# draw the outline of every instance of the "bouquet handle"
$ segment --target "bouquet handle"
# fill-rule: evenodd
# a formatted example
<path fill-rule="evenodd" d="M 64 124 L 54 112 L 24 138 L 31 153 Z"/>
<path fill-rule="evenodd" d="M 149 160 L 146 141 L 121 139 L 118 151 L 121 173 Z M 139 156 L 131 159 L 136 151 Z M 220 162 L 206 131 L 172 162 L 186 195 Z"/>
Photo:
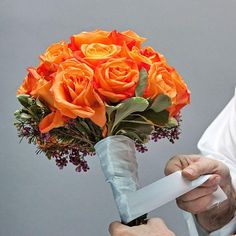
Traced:
<path fill-rule="evenodd" d="M 100 161 L 101 167 L 107 182 L 110 184 L 119 214 L 122 222 L 127 225 L 132 226 L 143 224 L 146 222 L 146 214 L 138 217 L 133 215 L 128 203 L 128 195 L 135 193 L 139 189 L 138 166 L 135 154 L 135 146 L 134 141 L 127 137 L 122 135 L 117 135 L 113 136 L 109 136 L 99 142 L 95 145 L 95 149 Z"/>
<path fill-rule="evenodd" d="M 147 224 L 148 219 L 147 218 L 147 214 L 144 214 L 144 215 L 137 218 L 127 223 L 121 222 L 124 224 L 131 227 L 134 226 L 142 225 L 143 224 Z"/>

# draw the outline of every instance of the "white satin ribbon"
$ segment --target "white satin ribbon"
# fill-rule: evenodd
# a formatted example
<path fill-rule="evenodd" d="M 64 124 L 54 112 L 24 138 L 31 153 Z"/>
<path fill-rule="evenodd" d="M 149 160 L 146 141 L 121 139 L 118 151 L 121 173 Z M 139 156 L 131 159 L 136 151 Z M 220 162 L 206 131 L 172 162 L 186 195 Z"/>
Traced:
<path fill-rule="evenodd" d="M 199 178 L 192 181 L 189 181 L 182 177 L 181 170 L 174 173 L 159 180 L 132 193 L 128 193 L 126 197 L 128 202 L 127 204 L 129 208 L 130 215 L 129 216 L 129 221 L 130 221 L 136 218 L 161 206 L 171 201 L 201 185 L 209 179 L 212 175 L 204 175 L 199 177 Z M 214 194 L 213 201 L 208 205 L 211 207 L 216 204 L 226 199 L 226 196 L 222 189 L 221 190 L 220 186 Z"/>

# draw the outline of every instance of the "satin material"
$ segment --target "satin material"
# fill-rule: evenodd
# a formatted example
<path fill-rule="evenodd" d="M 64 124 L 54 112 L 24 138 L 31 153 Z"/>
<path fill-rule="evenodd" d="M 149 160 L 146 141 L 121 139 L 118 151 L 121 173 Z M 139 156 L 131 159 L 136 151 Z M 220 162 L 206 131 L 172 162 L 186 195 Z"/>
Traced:
<path fill-rule="evenodd" d="M 139 188 L 138 170 L 138 166 L 135 154 L 135 145 L 133 141 L 129 138 L 120 134 L 115 136 L 110 136 L 102 140 L 95 145 L 95 149 L 100 161 L 101 167 L 106 179 L 106 182 L 110 183 L 115 201 L 122 221 L 126 223 L 134 219 L 135 218 L 131 219 L 131 214 L 127 198 L 128 193 L 136 192 Z"/>
<path fill-rule="evenodd" d="M 210 178 L 211 175 L 204 175 L 192 181 L 189 181 L 182 177 L 181 171 L 177 171 L 161 179 L 138 190 L 134 193 L 128 193 L 127 197 L 128 203 L 130 210 L 130 218 L 133 219 L 138 217 L 146 212 L 147 213 L 171 201 L 201 185 Z M 218 203 L 226 199 L 227 198 L 222 189 L 218 186 L 218 190 L 214 193 L 212 202 L 208 205 L 209 208 Z"/>

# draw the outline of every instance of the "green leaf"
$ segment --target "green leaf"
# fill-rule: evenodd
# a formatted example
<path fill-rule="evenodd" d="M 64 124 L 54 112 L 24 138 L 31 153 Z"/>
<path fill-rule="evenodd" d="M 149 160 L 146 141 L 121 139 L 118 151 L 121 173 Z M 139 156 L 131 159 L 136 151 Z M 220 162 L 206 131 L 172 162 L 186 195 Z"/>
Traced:
<path fill-rule="evenodd" d="M 146 87 L 147 83 L 147 79 L 148 75 L 146 70 L 143 66 L 142 69 L 140 71 L 139 75 L 139 79 L 138 84 L 135 91 L 135 96 L 138 97 L 142 97 Z"/>
<path fill-rule="evenodd" d="M 92 133 L 93 133 L 91 129 L 85 121 L 81 121 L 80 124 L 80 126 L 82 126 L 84 130 L 84 132 L 82 133 L 89 135 Z"/>
<path fill-rule="evenodd" d="M 16 110 L 14 113 L 14 116 L 19 116 L 21 112 L 20 110 Z"/>
<path fill-rule="evenodd" d="M 115 131 L 114 134 L 122 134 L 129 137 L 134 140 L 137 140 L 143 143 L 146 143 L 148 140 L 149 135 L 150 135 L 154 128 L 153 124 L 150 122 L 146 120 L 146 118 L 141 116 L 137 114 L 131 114 L 120 122 L 116 128 L 113 130 Z"/>
<path fill-rule="evenodd" d="M 151 106 L 150 105 L 150 109 L 154 110 L 156 112 L 160 112 L 164 110 L 170 106 L 171 106 L 171 101 L 170 97 L 166 96 L 168 95 L 161 94 L 155 98 Z"/>
<path fill-rule="evenodd" d="M 41 108 L 44 108 L 46 106 L 37 98 L 35 101 L 37 106 Z"/>
<path fill-rule="evenodd" d="M 21 119 L 26 120 L 33 118 L 32 117 L 30 114 L 22 113 L 21 112 L 20 117 Z"/>
<path fill-rule="evenodd" d="M 141 139 L 142 137 L 142 140 L 146 140 L 149 135 L 150 135 L 153 130 L 153 127 L 150 125 L 143 125 L 138 124 L 134 125 L 129 128 L 127 127 L 125 130 L 128 132 L 133 132 L 137 134 Z"/>
<path fill-rule="evenodd" d="M 14 115 L 17 120 L 21 122 L 24 122 L 30 119 L 32 119 L 32 115 L 27 111 L 29 110 L 22 109 L 20 110 L 18 110 L 14 112 Z"/>
<path fill-rule="evenodd" d="M 120 134 L 128 137 L 135 141 L 136 140 L 137 140 L 142 143 L 143 143 L 146 141 L 136 133 L 132 131 L 128 130 L 129 131 L 125 130 L 118 130 L 120 131 L 116 134 Z"/>
<path fill-rule="evenodd" d="M 84 135 L 85 136 L 91 134 L 91 132 L 89 128 L 90 127 L 86 127 L 88 126 L 84 124 L 81 124 L 81 120 L 80 122 L 77 123 L 79 124 L 77 124 L 72 128 L 80 132 L 80 135 Z"/>
<path fill-rule="evenodd" d="M 122 108 L 122 104 L 124 103 L 119 103 L 119 104 L 115 106 L 111 106 L 107 104 L 105 105 L 106 109 L 106 114 L 107 112 L 108 116 L 110 116 L 112 112 L 118 110 L 121 106 Z"/>
<path fill-rule="evenodd" d="M 134 97 L 130 98 L 121 103 L 120 104 L 119 108 L 118 108 L 116 113 L 115 118 L 113 125 L 113 128 L 121 121 L 128 116 L 134 112 L 141 112 L 145 110 L 148 106 L 149 104 L 147 100 L 143 98 L 139 97 Z"/>
<path fill-rule="evenodd" d="M 160 111 L 162 112 L 156 112 L 153 110 L 149 110 L 145 111 L 141 113 L 139 113 L 139 114 L 152 123 L 153 123 L 153 125 L 159 126 L 164 127 L 162 126 L 167 126 L 167 125 L 169 118 L 169 112 L 166 110 Z"/>
<path fill-rule="evenodd" d="M 38 115 L 41 111 L 41 108 L 40 107 L 36 105 L 31 105 L 33 106 L 29 106 L 31 107 L 27 110 L 30 110 L 34 115 Z"/>
<path fill-rule="evenodd" d="M 17 95 L 17 98 L 18 100 L 21 104 L 23 106 L 26 108 L 28 108 L 30 105 L 29 101 L 30 97 L 30 95 L 24 94 L 19 94 L 21 95 Z"/>
<path fill-rule="evenodd" d="M 147 123 L 141 124 L 143 123 L 135 123 L 138 121 L 143 121 L 141 117 L 136 118 L 135 120 L 129 120 L 133 122 L 122 121 L 121 124 L 120 122 L 116 129 L 116 134 L 122 133 L 123 134 L 133 139 L 133 140 L 137 139 L 143 143 L 147 141 L 149 136 L 153 130 L 154 127 L 151 125 Z"/>
<path fill-rule="evenodd" d="M 167 123 L 168 128 L 170 128 L 178 126 L 178 122 L 177 121 L 174 117 L 170 117 L 168 121 L 168 125 Z"/>

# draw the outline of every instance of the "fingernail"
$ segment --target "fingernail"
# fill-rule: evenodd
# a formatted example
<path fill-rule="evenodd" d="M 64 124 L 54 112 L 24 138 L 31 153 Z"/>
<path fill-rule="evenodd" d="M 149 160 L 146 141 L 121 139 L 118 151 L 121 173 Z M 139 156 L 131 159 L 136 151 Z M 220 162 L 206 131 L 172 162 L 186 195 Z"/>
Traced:
<path fill-rule="evenodd" d="M 183 170 L 188 173 L 190 175 L 194 175 L 195 171 L 191 168 L 187 168 Z"/>

